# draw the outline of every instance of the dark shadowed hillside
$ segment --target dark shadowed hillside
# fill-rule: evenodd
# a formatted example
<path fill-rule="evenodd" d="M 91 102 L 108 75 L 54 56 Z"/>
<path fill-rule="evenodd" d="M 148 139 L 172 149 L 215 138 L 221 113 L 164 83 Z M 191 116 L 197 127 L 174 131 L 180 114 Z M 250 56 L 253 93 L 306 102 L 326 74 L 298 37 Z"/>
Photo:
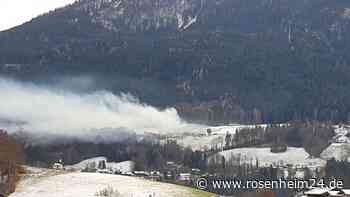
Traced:
<path fill-rule="evenodd" d="M 27 80 L 35 80 L 68 73 L 72 75 L 87 74 L 102 77 L 101 82 L 105 88 L 115 91 L 128 91 L 139 96 L 144 101 L 159 106 L 176 105 L 182 116 L 188 119 L 214 123 L 238 121 L 243 122 L 284 121 L 295 119 L 311 119 L 341 121 L 347 121 L 350 110 L 350 53 L 350 2 L 346 0 L 202 0 L 82 0 L 69 6 L 41 16 L 21 26 L 0 33 L 0 55 L 1 73 Z"/>

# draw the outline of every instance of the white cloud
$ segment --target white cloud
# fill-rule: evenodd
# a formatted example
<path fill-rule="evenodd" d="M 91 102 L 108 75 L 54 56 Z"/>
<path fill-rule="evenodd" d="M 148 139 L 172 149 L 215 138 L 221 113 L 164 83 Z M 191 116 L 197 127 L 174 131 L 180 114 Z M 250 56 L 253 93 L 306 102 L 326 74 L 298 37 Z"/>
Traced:
<path fill-rule="evenodd" d="M 22 83 L 0 78 L 0 120 L 8 122 L 23 122 L 22 128 L 26 131 L 32 133 L 42 133 L 75 137 L 81 138 L 85 138 L 87 133 L 94 131 L 100 131 L 105 128 L 123 129 L 140 133 L 147 131 L 163 133 L 193 131 L 199 129 L 199 126 L 186 123 L 179 117 L 177 112 L 173 107 L 165 110 L 160 110 L 140 102 L 129 94 L 118 96 L 106 91 L 84 94 L 34 85 L 35 84 Z M 0 125 L 11 132 L 11 128 Z"/>
<path fill-rule="evenodd" d="M 75 0 L 0 0 L 0 31 L 8 29 L 24 23 L 29 21 L 33 18 L 39 15 L 47 12 L 56 8 L 62 7 L 71 3 L 75 2 Z"/>

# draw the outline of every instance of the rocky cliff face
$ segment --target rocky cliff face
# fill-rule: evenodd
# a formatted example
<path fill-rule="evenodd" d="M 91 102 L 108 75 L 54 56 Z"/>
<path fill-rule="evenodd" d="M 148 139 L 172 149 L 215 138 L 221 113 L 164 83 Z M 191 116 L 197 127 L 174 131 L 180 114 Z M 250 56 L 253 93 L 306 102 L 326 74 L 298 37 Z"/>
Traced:
<path fill-rule="evenodd" d="M 122 75 L 122 83 L 108 87 L 115 91 L 129 91 L 156 105 L 184 105 L 182 114 L 198 114 L 199 119 L 211 120 L 235 121 L 261 119 L 253 117 L 262 116 L 262 121 L 284 121 L 292 119 L 346 120 L 350 109 L 350 95 L 345 90 L 350 89 L 350 56 L 348 52 L 350 48 L 350 2 L 346 0 L 233 0 L 80 0 L 74 4 L 39 17 L 26 24 L 8 31 L 0 32 L 0 70 L 4 73 L 25 78 L 38 78 L 52 74 L 72 73 L 76 74 L 89 73 L 97 74 L 115 79 Z M 227 94 L 235 98 L 234 104 L 227 106 Z M 157 92 L 154 87 L 161 89 Z"/>

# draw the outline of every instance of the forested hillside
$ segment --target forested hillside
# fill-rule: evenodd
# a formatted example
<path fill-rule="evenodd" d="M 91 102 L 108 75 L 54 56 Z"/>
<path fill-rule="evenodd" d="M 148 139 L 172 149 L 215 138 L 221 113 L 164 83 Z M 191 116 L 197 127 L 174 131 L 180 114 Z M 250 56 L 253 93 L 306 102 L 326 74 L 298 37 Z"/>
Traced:
<path fill-rule="evenodd" d="M 278 122 L 296 119 L 312 119 L 338 121 L 347 121 L 350 110 L 350 95 L 347 91 L 350 87 L 350 56 L 348 52 L 350 48 L 350 2 L 346 0 L 235 0 L 127 0 L 81 0 L 71 5 L 41 16 L 21 26 L 0 33 L 0 57 L 1 73 L 27 80 L 37 80 L 48 79 L 53 75 L 88 75 L 98 78 L 99 85 L 116 92 L 131 92 L 146 102 L 159 106 L 177 106 L 181 115 L 187 119 L 212 123 L 243 122 Z"/>

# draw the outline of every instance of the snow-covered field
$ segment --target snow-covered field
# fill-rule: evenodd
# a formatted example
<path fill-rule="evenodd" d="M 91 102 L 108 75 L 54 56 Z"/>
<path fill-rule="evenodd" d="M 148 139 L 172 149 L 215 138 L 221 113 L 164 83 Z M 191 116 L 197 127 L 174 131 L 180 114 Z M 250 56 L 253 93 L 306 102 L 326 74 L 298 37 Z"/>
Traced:
<path fill-rule="evenodd" d="M 118 190 L 122 195 L 124 197 L 186 197 L 206 197 L 214 195 L 204 192 L 195 190 L 190 188 L 169 184 L 150 181 L 139 178 L 115 175 L 92 173 L 87 173 L 75 172 L 73 173 L 68 173 L 50 176 L 28 177 L 21 181 L 15 193 L 11 194 L 10 197 L 96 197 L 96 192 L 108 187 Z"/>
<path fill-rule="evenodd" d="M 106 164 L 107 169 L 111 170 L 111 172 L 116 173 L 114 172 L 126 173 L 134 171 L 135 165 L 136 164 L 132 161 L 116 162 L 108 162 L 107 157 L 106 157 L 100 156 L 102 157 L 97 157 L 84 160 L 76 164 L 69 166 L 64 167 L 69 170 L 81 171 L 85 169 L 89 166 L 91 167 L 92 166 L 96 167 L 98 166 L 100 162 L 105 162 Z"/>
<path fill-rule="evenodd" d="M 103 161 L 107 163 L 107 158 L 102 156 L 101 157 L 97 157 L 84 160 L 76 164 L 70 166 L 66 166 L 67 169 L 79 170 L 83 170 L 84 169 L 90 165 L 92 165 L 92 164 L 97 167 L 99 163 Z"/>
<path fill-rule="evenodd" d="M 131 161 L 125 161 L 123 162 L 117 162 L 119 163 L 113 162 L 108 162 L 107 164 L 107 168 L 112 170 L 114 172 L 118 171 L 118 172 L 122 173 L 126 173 L 134 171 L 135 167 L 135 162 Z"/>
<path fill-rule="evenodd" d="M 178 143 L 184 147 L 188 147 L 193 149 L 194 150 L 207 150 L 213 148 L 222 148 L 225 142 L 224 141 L 226 134 L 230 134 L 233 135 L 237 133 L 237 131 L 239 131 L 245 129 L 249 129 L 260 128 L 265 129 L 269 126 L 266 124 L 247 125 L 235 124 L 229 124 L 231 125 L 219 126 L 207 127 L 205 128 L 201 131 L 196 131 L 194 136 L 185 136 L 177 137 L 176 140 Z M 276 126 L 285 127 L 283 126 L 288 126 L 288 124 L 276 124 Z M 207 136 L 207 129 L 211 129 L 211 135 Z M 198 136 L 198 132 L 199 133 L 203 134 L 200 136 Z"/>
<path fill-rule="evenodd" d="M 327 162 L 323 160 L 318 158 L 310 158 L 310 155 L 302 148 L 288 147 L 287 151 L 282 153 L 272 153 L 269 148 L 242 148 L 229 150 L 217 153 L 225 157 L 225 160 L 228 161 L 232 158 L 236 158 L 240 157 L 241 163 L 251 163 L 255 164 L 257 159 L 259 161 L 259 165 L 261 166 L 280 165 L 284 165 L 288 164 L 299 167 L 317 167 L 324 166 Z"/>
<path fill-rule="evenodd" d="M 227 126 L 222 126 L 208 127 L 210 128 L 207 128 L 211 130 L 213 135 L 226 135 L 227 133 L 231 134 L 235 134 L 238 131 L 244 129 L 248 129 L 261 128 L 266 129 L 268 125 L 266 124 L 247 125 L 236 124 L 232 124 Z M 279 124 L 279 126 L 283 126 L 287 124 Z"/>
<path fill-rule="evenodd" d="M 184 147 L 188 147 L 192 149 L 193 150 L 208 150 L 215 147 L 216 146 L 219 148 L 223 146 L 224 136 L 218 135 L 213 135 L 209 136 L 187 136 L 180 139 L 177 139 L 178 144 Z"/>

